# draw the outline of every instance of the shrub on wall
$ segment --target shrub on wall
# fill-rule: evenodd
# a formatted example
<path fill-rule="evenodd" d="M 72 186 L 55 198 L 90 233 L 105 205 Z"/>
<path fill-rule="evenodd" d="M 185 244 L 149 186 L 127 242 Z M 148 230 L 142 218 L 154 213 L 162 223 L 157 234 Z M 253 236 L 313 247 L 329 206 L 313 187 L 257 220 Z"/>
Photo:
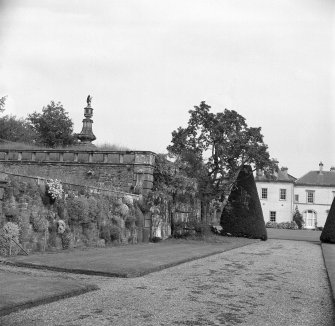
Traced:
<path fill-rule="evenodd" d="M 51 196 L 49 192 L 52 188 L 50 184 L 46 186 L 42 181 L 38 186 L 35 180 L 22 181 L 12 178 L 3 200 L 4 222 L 14 222 L 18 225 L 20 230 L 18 240 L 29 250 L 45 250 L 45 244 L 58 249 L 66 249 L 74 245 L 95 245 L 99 243 L 99 237 L 110 243 L 121 240 L 126 243 L 137 238 L 136 220 L 139 219 L 143 226 L 144 217 L 137 204 L 132 197 L 127 195 L 123 198 L 119 198 L 112 194 L 105 195 L 91 194 L 87 187 L 84 195 L 79 195 L 77 190 L 65 185 L 61 196 Z"/>
<path fill-rule="evenodd" d="M 18 203 L 17 203 L 13 194 L 10 194 L 11 190 L 12 189 L 8 189 L 7 196 L 7 201 L 5 197 L 5 199 L 3 207 L 3 211 L 4 215 L 12 219 L 13 221 L 16 218 L 19 212 L 18 207 Z"/>
<path fill-rule="evenodd" d="M 20 250 L 20 248 L 15 244 L 19 242 L 19 234 L 20 230 L 18 224 L 10 222 L 6 222 L 0 231 L 0 255 L 16 255 Z"/>
<path fill-rule="evenodd" d="M 99 233 L 99 237 L 105 240 L 106 243 L 109 243 L 111 241 L 110 238 L 110 232 L 109 225 L 106 224 L 108 223 L 104 223 L 100 225 Z"/>
<path fill-rule="evenodd" d="M 110 233 L 110 240 L 113 241 L 119 240 L 121 234 L 121 230 L 118 226 L 111 224 L 109 229 Z"/>
<path fill-rule="evenodd" d="M 121 229 L 118 225 L 114 224 L 111 222 L 101 225 L 100 230 L 100 234 L 99 232 L 100 238 L 104 239 L 106 243 L 109 243 L 113 241 L 119 241 L 121 234 Z"/>
<path fill-rule="evenodd" d="M 129 213 L 130 209 L 129 208 L 126 204 L 122 203 L 121 203 L 117 209 L 117 212 L 119 212 L 121 216 L 126 217 Z"/>
<path fill-rule="evenodd" d="M 46 181 L 46 187 L 47 193 L 50 197 L 52 200 L 61 199 L 63 195 L 63 188 L 60 180 L 56 179 L 51 179 Z"/>
<path fill-rule="evenodd" d="M 81 196 L 79 197 L 68 198 L 66 202 L 67 211 L 69 216 L 69 224 L 74 224 L 87 223 L 90 221 L 89 218 L 90 217 L 89 212 L 89 206 L 87 200 L 87 198 Z"/>

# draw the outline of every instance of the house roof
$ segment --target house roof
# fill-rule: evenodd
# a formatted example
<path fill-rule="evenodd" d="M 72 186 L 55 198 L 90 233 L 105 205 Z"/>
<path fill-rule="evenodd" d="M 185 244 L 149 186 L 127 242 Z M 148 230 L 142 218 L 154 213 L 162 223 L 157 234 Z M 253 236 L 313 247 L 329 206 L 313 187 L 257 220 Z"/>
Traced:
<path fill-rule="evenodd" d="M 324 171 L 320 172 L 319 170 L 317 171 L 311 171 L 306 174 L 300 178 L 296 181 L 296 185 L 301 185 L 320 186 L 334 186 L 335 188 L 335 171 Z"/>
<path fill-rule="evenodd" d="M 287 170 L 281 171 L 283 170 L 278 170 L 278 172 L 270 178 L 263 174 L 259 175 L 260 174 L 256 174 L 255 181 L 262 182 L 287 182 L 294 183 L 297 179 L 291 175 L 287 173 Z"/>

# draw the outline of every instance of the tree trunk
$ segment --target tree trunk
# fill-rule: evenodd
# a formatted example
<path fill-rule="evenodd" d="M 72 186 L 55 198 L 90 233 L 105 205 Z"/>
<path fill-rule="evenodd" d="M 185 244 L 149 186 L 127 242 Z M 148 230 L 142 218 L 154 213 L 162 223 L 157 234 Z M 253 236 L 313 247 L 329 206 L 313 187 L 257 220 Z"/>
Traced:
<path fill-rule="evenodd" d="M 207 223 L 208 206 L 208 202 L 203 200 L 201 202 L 201 220 L 203 223 Z"/>
<path fill-rule="evenodd" d="M 176 208 L 175 210 L 174 198 L 172 203 L 171 201 L 169 204 L 170 223 L 171 231 L 171 236 L 174 236 L 175 230 L 175 214 Z"/>

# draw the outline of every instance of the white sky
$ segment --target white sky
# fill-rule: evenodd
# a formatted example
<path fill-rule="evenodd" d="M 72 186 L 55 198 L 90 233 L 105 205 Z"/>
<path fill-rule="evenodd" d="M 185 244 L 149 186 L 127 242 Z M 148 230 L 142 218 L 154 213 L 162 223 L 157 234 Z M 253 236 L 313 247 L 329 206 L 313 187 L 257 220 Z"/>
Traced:
<path fill-rule="evenodd" d="M 335 107 L 335 1 L 331 0 L 83 0 L 0 0 L 0 96 L 9 95 L 5 113 L 23 117 L 34 111 L 40 111 L 52 100 L 61 102 L 74 122 L 75 132 L 80 132 L 87 95 L 91 93 L 94 112 L 93 131 L 97 138 L 96 144 L 111 143 L 127 146 L 132 149 L 166 152 L 171 139 L 171 132 L 179 126 L 187 126 L 189 109 L 205 100 L 215 112 L 232 108 L 245 117 L 249 126 L 260 126 L 271 155 L 279 160 L 281 166 L 288 166 L 290 174 L 299 177 L 311 170 L 316 170 L 321 160 L 326 170 L 335 164 L 334 138 Z"/>

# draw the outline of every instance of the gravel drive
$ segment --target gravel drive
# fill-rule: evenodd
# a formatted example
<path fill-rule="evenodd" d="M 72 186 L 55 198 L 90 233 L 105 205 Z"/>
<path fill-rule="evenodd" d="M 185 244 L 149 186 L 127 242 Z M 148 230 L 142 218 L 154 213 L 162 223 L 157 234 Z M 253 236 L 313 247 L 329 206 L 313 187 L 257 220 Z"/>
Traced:
<path fill-rule="evenodd" d="M 125 279 L 78 275 L 66 276 L 97 284 L 101 290 L 15 313 L 0 318 L 0 325 L 73 325 L 133 325 L 243 325 L 254 326 L 271 325 L 292 326 L 297 325 L 330 326 L 335 325 L 335 318 L 330 288 L 322 256 L 320 244 L 299 241 L 271 240 L 260 242 L 181 265 L 134 279 Z M 37 273 L 45 273 L 52 274 L 53 272 L 34 271 Z"/>

